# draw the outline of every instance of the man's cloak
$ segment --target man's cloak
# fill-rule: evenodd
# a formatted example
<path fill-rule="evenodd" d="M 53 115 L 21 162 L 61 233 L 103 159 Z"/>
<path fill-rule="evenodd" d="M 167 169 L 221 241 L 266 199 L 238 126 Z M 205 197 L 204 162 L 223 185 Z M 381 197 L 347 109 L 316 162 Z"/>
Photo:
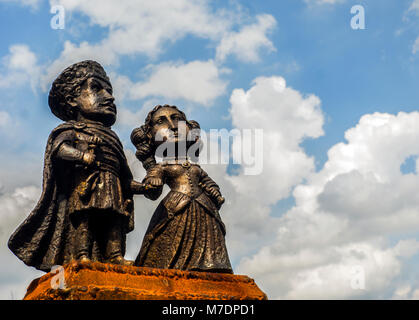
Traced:
<path fill-rule="evenodd" d="M 71 261 L 74 254 L 75 238 L 75 229 L 70 220 L 67 204 L 68 200 L 60 191 L 59 185 L 67 182 L 62 177 L 71 177 L 72 166 L 54 165 L 54 156 L 63 142 L 56 138 L 65 131 L 70 130 L 82 131 L 86 125 L 71 121 L 60 125 L 52 131 L 48 139 L 45 153 L 42 194 L 35 208 L 11 236 L 8 242 L 8 246 L 13 253 L 27 265 L 46 272 L 50 271 L 54 265 L 62 265 Z M 118 145 L 116 149 L 120 150 L 118 155 L 121 160 L 121 182 L 132 180 L 132 174 L 128 166 L 120 141 L 116 138 Z M 134 216 L 133 204 L 129 209 L 129 215 L 123 229 L 124 237 L 122 254 L 125 254 L 125 235 L 134 229 Z M 125 199 L 133 201 L 133 194 L 126 188 L 124 194 Z"/>

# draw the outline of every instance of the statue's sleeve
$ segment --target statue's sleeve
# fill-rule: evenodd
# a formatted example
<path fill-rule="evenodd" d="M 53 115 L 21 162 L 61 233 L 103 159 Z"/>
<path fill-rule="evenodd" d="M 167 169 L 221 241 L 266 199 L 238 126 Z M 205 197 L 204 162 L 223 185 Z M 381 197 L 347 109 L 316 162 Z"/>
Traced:
<path fill-rule="evenodd" d="M 83 152 L 77 149 L 72 146 L 74 139 L 74 134 L 71 130 L 67 130 L 62 132 L 54 139 L 53 144 L 53 150 L 56 150 L 53 156 L 58 159 L 69 161 L 74 161 L 82 163 L 83 161 Z"/>
<path fill-rule="evenodd" d="M 202 170 L 201 174 L 200 183 L 201 186 L 205 192 L 211 199 L 216 206 L 218 210 L 220 209 L 225 200 L 222 196 L 220 191 L 220 187 L 211 179 L 205 171 L 201 169 Z"/>
<path fill-rule="evenodd" d="M 220 188 L 216 182 L 210 178 L 206 172 L 201 168 L 201 171 L 200 182 L 204 187 L 205 188 L 214 188 L 220 192 Z"/>

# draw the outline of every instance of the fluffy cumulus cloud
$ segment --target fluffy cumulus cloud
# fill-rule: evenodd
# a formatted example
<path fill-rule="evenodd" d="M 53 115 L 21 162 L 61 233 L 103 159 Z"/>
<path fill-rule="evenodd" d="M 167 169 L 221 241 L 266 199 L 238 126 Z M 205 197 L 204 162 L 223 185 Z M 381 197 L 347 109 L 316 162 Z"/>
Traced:
<path fill-rule="evenodd" d="M 1 243 L 7 243 L 8 237 L 12 233 L 13 229 L 17 226 L 17 221 L 21 220 L 28 215 L 30 211 L 35 205 L 35 203 L 40 194 L 39 188 L 32 186 L 17 188 L 12 192 L 2 192 L 0 196 L 1 228 L 0 226 Z"/>
<path fill-rule="evenodd" d="M 164 97 L 170 99 L 183 99 L 206 105 L 210 104 L 213 100 L 221 95 L 225 92 L 226 83 L 220 79 L 220 71 L 212 60 L 208 61 L 194 61 L 185 64 L 181 63 L 165 63 L 155 66 L 150 66 L 149 68 L 151 75 L 146 81 L 134 84 L 131 88 L 129 96 L 133 99 L 140 99 L 153 96 Z"/>
<path fill-rule="evenodd" d="M 419 0 L 413 0 L 410 6 L 408 11 L 411 12 L 416 13 L 414 14 L 419 15 Z M 412 48 L 412 53 L 415 54 L 419 51 L 419 36 L 415 41 Z"/>
<path fill-rule="evenodd" d="M 272 16 L 265 14 L 252 18 L 243 14 L 242 10 L 236 9 L 213 9 L 207 0 L 190 1 L 186 0 L 176 1 L 161 0 L 153 1 L 145 1 L 129 0 L 121 2 L 106 0 L 83 1 L 79 0 L 50 0 L 51 5 L 62 5 L 67 12 L 80 14 L 88 17 L 91 24 L 99 26 L 108 30 L 107 35 L 97 43 L 82 42 L 78 44 L 69 41 L 65 42 L 63 50 L 60 55 L 47 69 L 42 79 L 42 87 L 46 90 L 47 86 L 59 72 L 72 63 L 85 59 L 95 59 L 105 65 L 117 65 L 120 56 L 140 54 L 155 58 L 169 45 L 189 35 L 198 38 L 207 40 L 210 47 L 216 47 L 216 55 L 217 61 L 222 61 L 227 55 L 233 55 L 243 61 L 257 61 L 262 48 L 274 50 L 272 42 L 268 39 L 266 34 L 274 28 L 276 21 Z M 168 71 L 172 77 L 178 78 L 184 71 L 195 78 L 189 78 L 196 89 L 199 84 L 207 85 L 209 79 L 213 80 L 214 84 L 209 91 L 202 95 L 204 104 L 212 99 L 208 94 L 214 95 L 214 90 L 219 90 L 222 81 L 215 77 L 222 72 L 219 65 L 209 61 L 194 61 L 182 66 L 172 62 L 167 62 L 155 67 L 157 73 L 156 77 L 160 77 L 162 71 Z M 161 94 L 161 89 L 157 88 L 152 84 L 146 86 L 142 83 L 142 92 L 136 94 L 142 96 L 148 92 L 152 95 Z M 179 93 L 172 89 L 170 95 L 185 98 L 185 89 L 181 87 Z M 187 95 L 186 98 L 196 102 L 196 95 Z M 202 78 L 195 75 L 197 71 L 202 71 Z M 207 87 L 200 87 L 198 92 L 202 93 Z"/>
<path fill-rule="evenodd" d="M 419 51 L 419 36 L 415 41 L 412 48 L 412 53 L 415 54 Z"/>
<path fill-rule="evenodd" d="M 247 91 L 240 89 L 235 89 L 230 97 L 232 122 L 236 129 L 263 129 L 263 154 L 259 155 L 263 160 L 261 173 L 257 176 L 241 174 L 230 179 L 240 192 L 249 194 L 252 199 L 257 199 L 262 197 L 267 204 L 273 204 L 279 200 L 288 197 L 292 186 L 298 183 L 314 169 L 314 160 L 306 155 L 300 144 L 305 138 L 316 138 L 324 134 L 322 128 L 324 120 L 320 105 L 320 99 L 314 95 L 305 95 L 287 86 L 284 77 L 261 77 L 253 80 L 253 86 Z M 254 143 L 254 139 L 243 136 L 242 146 Z"/>
<path fill-rule="evenodd" d="M 413 0 L 409 8 L 409 11 L 416 11 L 414 12 L 419 13 L 419 1 L 417 0 Z"/>
<path fill-rule="evenodd" d="M 22 222 L 33 208 L 40 194 L 40 188 L 33 186 L 17 188 L 10 192 L 5 192 L 0 189 L 0 239 L 2 244 L 6 244 L 10 236 L 20 222 Z M 14 257 L 5 245 L 0 246 L 0 258 L 3 263 L 0 267 L 0 296 L 4 299 L 21 299 L 23 296 L 28 285 L 35 277 L 39 277 L 42 273 L 38 271 L 28 268 L 24 264 Z"/>
<path fill-rule="evenodd" d="M 7 3 L 17 3 L 24 6 L 29 6 L 33 8 L 37 8 L 40 3 L 43 0 L 0 0 L 0 2 Z"/>
<path fill-rule="evenodd" d="M 145 0 L 127 0 L 120 3 L 110 0 L 96 0 L 92 1 L 72 0 L 50 0 L 51 5 L 62 5 L 68 12 L 77 12 L 88 16 L 92 23 L 109 29 L 108 36 L 98 44 L 90 47 L 92 50 L 112 48 L 116 54 L 125 54 L 142 53 L 153 56 L 161 52 L 165 43 L 174 42 L 188 35 L 210 40 L 216 43 L 232 33 L 233 28 L 243 26 L 242 33 L 249 35 L 249 39 L 246 39 L 247 46 L 253 50 L 260 46 L 273 46 L 263 35 L 275 25 L 275 20 L 272 16 L 265 14 L 256 17 L 256 23 L 247 26 L 243 20 L 248 20 L 239 9 L 224 9 L 214 10 L 211 6 L 209 1 L 203 0 L 189 1 L 185 0 L 177 1 L 159 0 L 150 2 Z M 79 47 L 81 51 L 86 50 L 89 45 L 85 43 Z M 66 56 L 71 51 L 78 51 L 77 47 L 69 47 Z"/>
<path fill-rule="evenodd" d="M 251 155 L 251 161 L 242 162 L 242 168 L 232 176 L 225 175 L 226 166 L 206 166 L 205 168 L 220 186 L 226 200 L 221 213 L 228 228 L 227 243 L 233 255 L 232 260 L 236 262 L 243 256 L 255 252 L 263 242 L 275 235 L 275 218 L 270 217 L 271 206 L 280 200 L 289 196 L 293 186 L 299 183 L 314 170 L 314 160 L 306 155 L 300 144 L 305 138 L 315 138 L 323 134 L 322 127 L 324 119 L 321 111 L 319 98 L 313 95 L 305 95 L 287 86 L 285 80 L 281 77 L 261 77 L 254 80 L 249 90 L 239 89 L 234 90 L 230 98 L 231 106 L 231 115 L 235 133 L 241 139 L 233 140 L 231 151 L 244 157 L 237 157 L 238 160 L 244 160 L 245 150 Z M 258 129 L 263 129 L 262 139 L 256 138 Z M 206 148 L 202 156 L 204 159 L 211 148 Z"/>
<path fill-rule="evenodd" d="M 34 52 L 32 52 L 28 46 L 23 44 L 16 44 L 9 47 L 9 53 L 1 59 L 1 65 L 0 67 L 2 71 L 0 75 L 0 88 L 8 88 L 12 86 L 17 86 L 26 83 L 30 83 L 34 87 L 36 86 L 40 71 L 39 67 L 37 63 L 37 58 Z"/>
<path fill-rule="evenodd" d="M 144 0 L 128 0 L 118 3 L 111 0 L 96 0 L 92 1 L 72 0 L 50 0 L 52 5 L 60 4 L 69 12 L 77 12 L 88 16 L 92 23 L 104 27 L 109 27 L 109 35 L 99 44 L 100 48 L 113 47 L 116 52 L 121 54 L 144 53 L 150 55 L 160 53 L 165 42 L 173 42 L 189 34 L 204 38 L 214 39 L 224 32 L 225 28 L 230 28 L 231 22 L 223 12 L 213 12 L 206 0 L 189 1 L 172 1 L 160 0 L 151 2 Z"/>
<path fill-rule="evenodd" d="M 400 168 L 408 157 L 419 154 L 419 112 L 406 113 L 394 115 L 377 113 L 363 116 L 357 125 L 345 133 L 346 142 L 335 145 L 328 151 L 328 160 L 321 171 L 307 176 L 307 182 L 299 185 L 292 191 L 297 204 L 276 221 L 276 238 L 252 257 L 243 259 L 239 267 L 240 272 L 254 274 L 273 298 L 357 298 L 364 297 L 389 298 L 403 292 L 403 271 L 407 262 L 419 252 L 419 245 L 414 236 L 418 231 L 418 222 L 419 199 L 415 191 L 419 186 L 419 179 L 416 172 L 402 173 Z M 418 283 L 409 288 L 409 297 L 413 297 Z"/>
<path fill-rule="evenodd" d="M 10 114 L 5 111 L 0 111 L 0 129 L 1 129 L 7 126 L 10 122 Z"/>
<path fill-rule="evenodd" d="M 247 62 L 257 62 L 259 59 L 259 50 L 262 49 L 270 51 L 276 50 L 274 46 L 267 36 L 267 33 L 273 29 L 276 25 L 276 21 L 274 17 L 267 14 L 256 16 L 257 20 L 254 24 L 246 25 L 238 32 L 231 32 L 224 35 L 221 40 L 220 43 L 216 49 L 216 55 L 217 59 L 222 61 L 229 55 L 235 54 L 240 60 Z"/>

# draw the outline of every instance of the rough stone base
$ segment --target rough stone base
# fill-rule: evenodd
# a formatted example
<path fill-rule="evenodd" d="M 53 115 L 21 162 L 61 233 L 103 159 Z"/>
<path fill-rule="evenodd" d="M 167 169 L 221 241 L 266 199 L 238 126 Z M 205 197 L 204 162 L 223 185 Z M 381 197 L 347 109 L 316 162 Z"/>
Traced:
<path fill-rule="evenodd" d="M 246 276 L 240 275 L 199 272 L 191 272 L 176 270 L 123 266 L 93 262 L 83 263 L 75 261 L 63 267 L 61 273 L 49 273 L 32 281 L 27 290 L 24 300 L 264 300 L 268 297 L 258 288 L 253 279 Z M 62 284 L 63 279 L 66 284 L 60 286 L 59 278 Z"/>

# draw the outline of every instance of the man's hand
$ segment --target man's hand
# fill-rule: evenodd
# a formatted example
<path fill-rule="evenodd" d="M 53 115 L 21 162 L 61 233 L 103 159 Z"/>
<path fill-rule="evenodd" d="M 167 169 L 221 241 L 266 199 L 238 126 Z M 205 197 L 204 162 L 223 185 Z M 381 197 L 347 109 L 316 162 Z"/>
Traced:
<path fill-rule="evenodd" d="M 130 185 L 131 192 L 134 194 L 143 194 L 145 189 L 145 185 L 144 184 L 134 180 L 131 180 Z"/>
<path fill-rule="evenodd" d="M 102 139 L 99 137 L 95 135 L 91 136 L 89 136 L 88 141 L 89 144 L 98 145 L 102 144 Z"/>
<path fill-rule="evenodd" d="M 95 155 L 94 153 L 86 152 L 83 155 L 83 159 L 82 157 L 83 163 L 84 163 L 89 166 L 94 163 L 95 159 Z"/>

